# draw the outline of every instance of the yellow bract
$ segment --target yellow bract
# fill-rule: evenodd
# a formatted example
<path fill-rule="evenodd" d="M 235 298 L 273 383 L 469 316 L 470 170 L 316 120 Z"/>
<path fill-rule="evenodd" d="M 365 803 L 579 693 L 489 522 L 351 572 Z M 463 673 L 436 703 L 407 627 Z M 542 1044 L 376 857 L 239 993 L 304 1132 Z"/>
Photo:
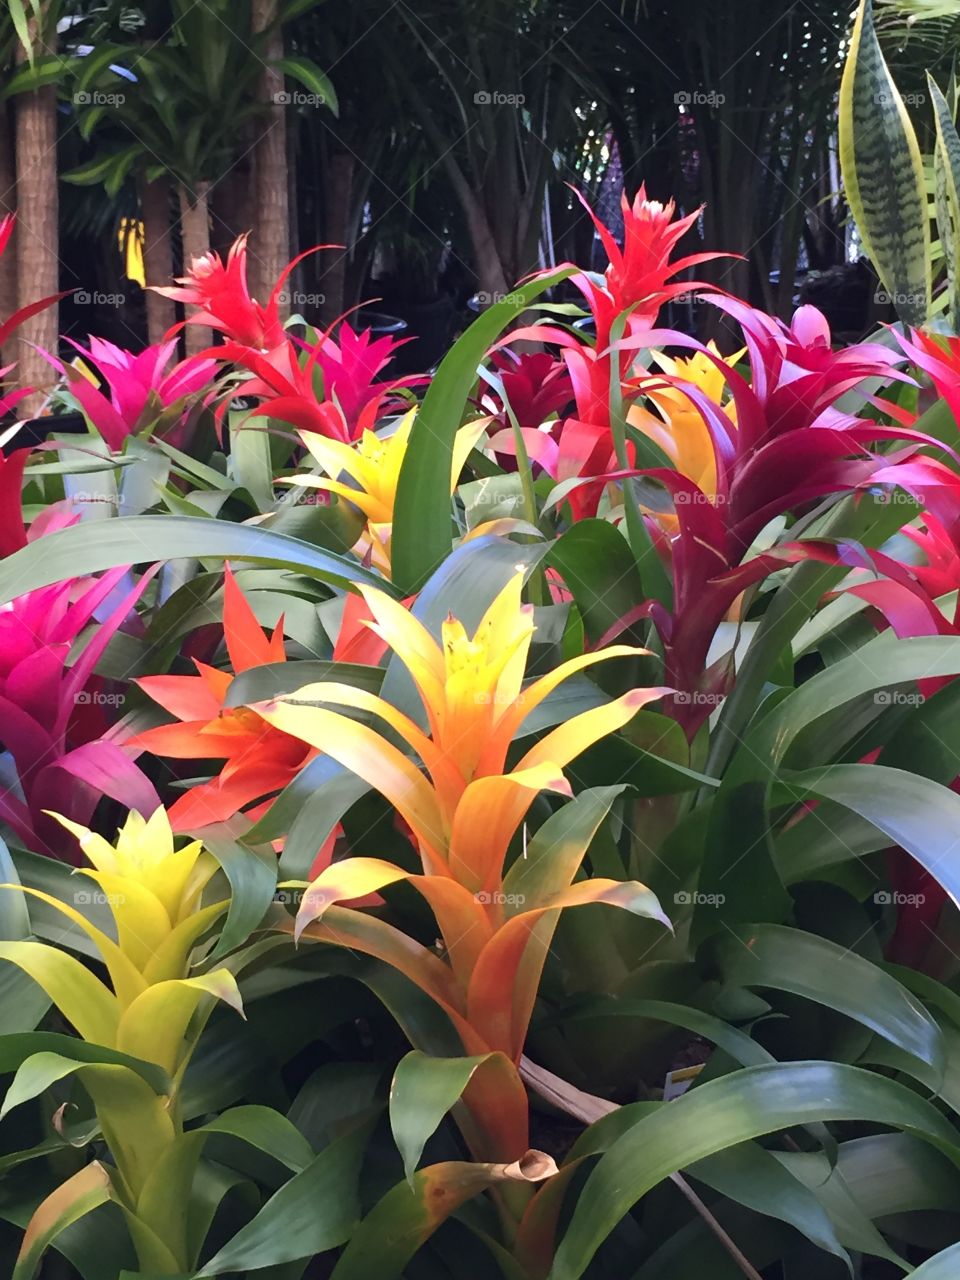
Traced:
<path fill-rule="evenodd" d="M 647 392 L 660 414 L 655 414 L 640 406 L 635 406 L 628 412 L 628 421 L 661 448 L 672 461 L 677 471 L 695 483 L 708 498 L 715 499 L 717 492 L 716 463 L 712 438 L 701 413 L 680 387 L 664 386 Z M 726 385 L 723 373 L 704 352 L 696 352 L 691 358 L 673 359 L 658 352 L 656 360 L 667 376 L 694 385 L 717 406 L 722 404 Z M 675 516 L 657 516 L 658 522 L 670 532 L 676 531 L 677 523 Z M 723 407 L 730 421 L 735 424 L 735 408 L 731 405 Z M 733 365 L 744 355 L 742 350 L 729 357 L 727 363 Z M 719 356 L 716 346 L 712 341 L 707 349 Z"/>
<path fill-rule="evenodd" d="M 202 908 L 199 899 L 218 864 L 196 841 L 177 852 L 166 811 L 159 807 L 149 820 L 131 811 L 114 846 L 87 828 L 52 813 L 76 837 L 94 869 L 78 869 L 78 884 L 93 881 L 96 889 L 77 888 L 73 906 L 37 889 L 22 888 L 22 892 L 51 906 L 87 935 L 98 951 L 109 975 L 112 991 L 74 957 L 37 942 L 0 942 L 0 955 L 28 972 L 44 989 L 83 1038 L 145 1058 L 173 1073 L 184 1064 L 183 1039 L 188 1023 L 204 996 L 212 995 L 240 1009 L 239 995 L 233 975 L 225 968 L 199 977 L 189 977 L 190 957 L 199 939 L 228 908 L 227 899 Z M 91 922 L 81 907 L 98 900 L 108 907 L 116 925 L 116 941 Z"/>
<path fill-rule="evenodd" d="M 453 616 L 443 624 L 441 645 L 404 606 L 375 589 L 361 589 L 374 621 L 369 624 L 405 664 L 418 690 L 429 728 L 427 734 L 393 705 L 364 690 L 327 682 L 310 685 L 258 710 L 274 726 L 317 747 L 381 791 L 414 830 L 426 872 L 456 878 L 472 892 L 490 888 L 499 881 L 507 846 L 539 790 L 571 794 L 562 769 L 592 744 L 627 723 L 641 706 L 662 696 L 663 689 L 639 689 L 584 712 L 557 726 L 521 757 L 512 770 L 505 772 L 508 749 L 528 716 L 564 679 L 597 662 L 647 652 L 628 646 L 615 646 L 570 660 L 524 687 L 524 674 L 534 629 L 533 608 L 522 603 L 523 572 L 520 568 L 488 607 L 472 636 Z M 352 708 L 377 716 L 406 742 L 425 769 L 367 725 L 325 708 L 330 705 Z"/>
<path fill-rule="evenodd" d="M 350 502 L 362 511 L 367 521 L 366 531 L 353 549 L 360 556 L 370 555 L 372 563 L 387 576 L 390 570 L 390 546 L 395 503 L 400 474 L 416 411 L 412 409 L 402 420 L 392 435 L 383 438 L 366 429 L 356 444 L 347 444 L 305 430 L 300 433 L 309 453 L 329 478 L 306 475 L 291 476 L 286 483 L 333 493 Z M 450 489 L 452 493 L 468 456 L 485 431 L 488 420 L 483 419 L 460 428 L 454 439 Z M 343 474 L 355 483 L 348 484 L 337 478 Z"/>

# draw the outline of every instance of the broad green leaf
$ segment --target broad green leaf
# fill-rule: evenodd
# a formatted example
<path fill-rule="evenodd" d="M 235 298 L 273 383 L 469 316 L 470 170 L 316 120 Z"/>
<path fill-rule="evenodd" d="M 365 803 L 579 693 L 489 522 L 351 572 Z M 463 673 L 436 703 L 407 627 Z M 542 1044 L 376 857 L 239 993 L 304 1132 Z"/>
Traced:
<path fill-rule="evenodd" d="M 350 1236 L 359 1217 L 358 1177 L 371 1126 L 369 1122 L 336 1140 L 272 1196 L 252 1221 L 245 1226 L 197 1272 L 197 1277 L 211 1277 L 234 1271 L 246 1271 L 292 1261 L 326 1251 L 344 1243 Z"/>
<path fill-rule="evenodd" d="M 616 799 L 623 794 L 623 786 L 592 789 L 582 793 L 556 811 L 540 826 L 528 844 L 523 856 L 516 860 L 504 879 L 503 890 L 508 900 L 506 911 L 508 916 L 537 908 L 569 886 L 578 872 L 592 840 Z"/>
<path fill-rule="evenodd" d="M 56 531 L 34 542 L 5 559 L 0 566 L 0 604 L 39 587 L 124 565 L 182 558 L 236 559 L 283 567 L 343 588 L 353 583 L 365 583 L 391 592 L 390 584 L 360 564 L 290 537 L 224 521 L 165 515 L 149 515 L 87 523 Z"/>
<path fill-rule="evenodd" d="M 866 249 L 904 324 L 923 325 L 929 316 L 931 293 L 931 239 L 922 158 L 912 122 L 887 66 L 875 32 L 871 0 L 861 0 L 841 84 L 839 111 L 839 153 L 846 197 Z"/>
<path fill-rule="evenodd" d="M 513 1070 L 512 1064 L 500 1053 L 458 1058 L 437 1058 L 414 1049 L 402 1059 L 396 1070 L 391 1087 L 389 1108 L 391 1127 L 395 1141 L 403 1159 L 405 1176 L 411 1184 L 426 1142 L 435 1131 L 443 1118 L 458 1100 L 476 1072 L 490 1066 L 506 1064 L 509 1070 Z"/>
<path fill-rule="evenodd" d="M 827 1213 L 813 1192 L 776 1161 L 776 1156 L 754 1142 L 737 1145 L 697 1162 L 688 1169 L 689 1175 L 729 1198 L 763 1214 L 781 1219 L 794 1227 L 820 1248 L 842 1259 L 852 1271 L 849 1258 Z"/>
<path fill-rule="evenodd" d="M 864 1121 L 912 1131 L 944 1150 L 959 1163 L 958 1132 L 928 1103 L 903 1086 L 859 1068 L 817 1061 L 750 1067 L 694 1088 L 676 1101 L 644 1117 L 614 1143 L 601 1158 L 585 1184 L 555 1258 L 549 1280 L 575 1280 L 584 1274 L 597 1248 L 633 1205 L 664 1178 L 714 1153 L 783 1128 L 815 1121 Z"/>
<path fill-rule="evenodd" d="M 724 932 L 710 950 L 728 984 L 781 990 L 810 999 L 855 1019 L 901 1049 L 942 1072 L 946 1052 L 937 1023 L 914 996 L 884 970 L 849 949 L 806 931 L 770 924 L 741 927 L 731 934 Z"/>
<path fill-rule="evenodd" d="M 453 457 L 453 441 L 477 378 L 477 370 L 490 346 L 514 318 L 524 311 L 541 294 L 572 274 L 570 269 L 562 269 L 528 282 L 480 315 L 452 347 L 435 374 L 413 424 L 398 483 L 393 527 L 391 556 L 393 580 L 405 594 L 419 589 L 449 554 L 452 544 L 452 518 L 449 494 Z"/>

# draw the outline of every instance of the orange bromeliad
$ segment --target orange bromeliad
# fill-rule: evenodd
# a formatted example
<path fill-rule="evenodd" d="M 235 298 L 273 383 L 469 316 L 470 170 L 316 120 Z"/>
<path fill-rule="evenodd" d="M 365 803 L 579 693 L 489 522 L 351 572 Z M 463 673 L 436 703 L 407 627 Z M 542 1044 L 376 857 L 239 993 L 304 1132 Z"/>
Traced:
<path fill-rule="evenodd" d="M 243 808 L 285 786 L 316 753 L 300 741 L 272 727 L 251 708 L 225 706 L 226 693 L 235 675 L 260 665 L 285 661 L 282 618 L 269 639 L 264 633 L 229 569 L 225 573 L 223 622 L 225 643 L 234 672 L 223 671 L 196 660 L 197 676 L 150 676 L 136 682 L 151 697 L 179 721 L 146 730 L 130 739 L 129 745 L 177 759 L 225 758 L 226 763 L 219 776 L 188 790 L 169 810 L 174 831 L 181 832 L 227 820 Z"/>
<path fill-rule="evenodd" d="M 595 663 L 645 652 L 625 645 L 583 655 L 524 685 L 524 675 L 534 627 L 533 607 L 521 603 L 523 575 L 519 570 L 492 602 L 472 637 L 453 616 L 442 625 L 442 645 L 400 604 L 374 589 L 362 589 L 376 631 L 408 668 L 424 708 L 426 731 L 393 705 L 367 691 L 338 683 L 317 683 L 255 709 L 273 727 L 327 753 L 380 791 L 413 830 L 423 870 L 415 874 L 382 859 L 354 856 L 328 866 L 306 889 L 294 932 L 375 955 L 401 971 L 445 1009 L 468 1054 L 494 1053 L 511 1087 L 480 1098 L 484 1077 L 478 1076 L 465 1097 L 482 1133 L 466 1133 L 478 1159 L 514 1159 L 526 1149 L 526 1099 L 516 1068 L 559 909 L 593 901 L 621 906 L 639 915 L 665 919 L 653 894 L 640 883 L 600 879 L 575 880 L 591 839 L 621 789 L 588 792 L 562 808 L 539 829 L 525 856 L 506 869 L 508 848 L 536 794 L 545 791 L 572 796 L 563 767 L 604 736 L 623 727 L 641 707 L 668 692 L 659 688 L 636 689 L 577 715 L 549 731 L 509 769 L 506 756 L 533 711 L 569 676 Z M 442 936 L 442 958 L 379 918 L 337 904 L 406 880 L 429 902 Z M 331 707 L 347 708 L 380 719 L 410 750 L 402 750 L 371 727 Z"/>

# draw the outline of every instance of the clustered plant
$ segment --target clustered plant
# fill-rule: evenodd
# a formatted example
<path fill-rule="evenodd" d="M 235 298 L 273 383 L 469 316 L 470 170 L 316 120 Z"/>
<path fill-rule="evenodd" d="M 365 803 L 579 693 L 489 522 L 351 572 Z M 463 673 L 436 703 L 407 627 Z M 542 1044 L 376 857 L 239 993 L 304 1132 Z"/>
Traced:
<path fill-rule="evenodd" d="M 219 341 L 178 360 L 179 328 L 136 354 L 93 336 L 70 361 L 45 353 L 88 431 L 10 450 L 0 465 L 0 1071 L 0 1252 L 13 1279 L 150 1280 L 222 1276 L 529 1280 L 677 1276 L 953 1277 L 960 1259 L 960 966 L 957 962 L 960 804 L 960 341 L 927 316 L 838 347 L 821 312 L 803 305 L 788 325 L 688 275 L 713 254 L 687 250 L 698 220 L 641 192 L 623 205 L 623 245 L 595 218 L 608 266 L 599 273 L 568 264 L 526 279 L 464 332 L 432 376 L 391 378 L 394 340 L 280 316 L 287 269 L 263 304 L 250 294 L 245 237 L 156 288 Z M 669 328 L 666 305 L 683 294 L 740 332 L 732 355 Z M 865 3 L 847 75 L 887 77 L 882 58 L 864 58 Z M 564 281 L 584 298 L 591 329 L 548 297 Z"/>

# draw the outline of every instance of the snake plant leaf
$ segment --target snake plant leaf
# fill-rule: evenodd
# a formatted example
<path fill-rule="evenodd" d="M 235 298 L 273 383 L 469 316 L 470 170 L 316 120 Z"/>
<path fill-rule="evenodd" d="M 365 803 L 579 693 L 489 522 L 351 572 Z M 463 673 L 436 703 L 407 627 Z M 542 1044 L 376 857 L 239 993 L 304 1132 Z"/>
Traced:
<path fill-rule="evenodd" d="M 860 0 L 841 85 L 839 111 L 839 151 L 845 194 L 866 250 L 903 322 L 917 326 L 926 322 L 931 302 L 931 239 L 921 153 L 909 115 L 884 59 L 874 27 L 872 0 Z"/>
<path fill-rule="evenodd" d="M 960 317 L 960 277 L 958 273 L 958 254 L 960 250 L 960 140 L 949 105 L 932 76 L 928 73 L 927 79 L 936 123 L 936 137 L 934 163 L 937 222 L 947 270 L 950 315 L 955 325 Z"/>

